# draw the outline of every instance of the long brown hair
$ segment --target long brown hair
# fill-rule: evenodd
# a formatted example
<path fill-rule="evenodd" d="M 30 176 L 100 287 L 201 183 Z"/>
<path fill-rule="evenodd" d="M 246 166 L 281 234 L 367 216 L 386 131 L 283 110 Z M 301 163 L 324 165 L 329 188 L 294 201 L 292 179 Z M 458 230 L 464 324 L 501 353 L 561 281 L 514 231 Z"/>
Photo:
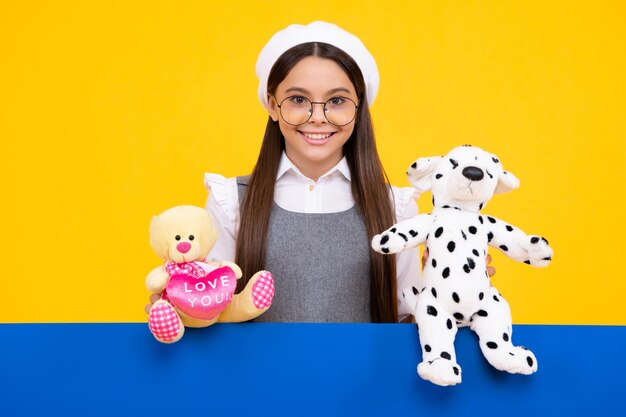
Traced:
<path fill-rule="evenodd" d="M 283 53 L 273 66 L 268 79 L 268 94 L 273 95 L 280 83 L 301 59 L 312 56 L 333 60 L 343 69 L 355 87 L 360 102 L 353 133 L 344 146 L 343 152 L 351 172 L 351 185 L 356 207 L 364 221 L 369 239 L 392 225 L 395 221 L 394 210 L 387 178 L 382 167 L 377 151 L 362 73 L 352 58 L 340 49 L 325 43 L 312 42 L 298 45 Z M 241 205 L 241 218 L 236 244 L 236 262 L 243 270 L 243 278 L 238 281 L 239 288 L 243 288 L 251 275 L 265 267 L 268 227 L 273 204 L 274 188 L 279 164 L 285 145 L 278 123 L 269 118 L 260 152 Z M 371 318 L 373 322 L 397 322 L 396 266 L 395 256 L 381 255 L 370 249 L 371 279 L 370 302 Z"/>

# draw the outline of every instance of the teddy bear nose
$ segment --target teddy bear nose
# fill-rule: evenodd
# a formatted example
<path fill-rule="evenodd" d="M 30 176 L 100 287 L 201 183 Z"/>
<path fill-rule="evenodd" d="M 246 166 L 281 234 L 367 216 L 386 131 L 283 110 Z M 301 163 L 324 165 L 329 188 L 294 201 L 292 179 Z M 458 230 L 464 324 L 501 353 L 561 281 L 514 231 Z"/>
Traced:
<path fill-rule="evenodd" d="M 187 242 L 180 242 L 176 247 L 179 252 L 183 253 L 183 254 L 188 252 L 191 248 L 191 244 Z"/>
<path fill-rule="evenodd" d="M 483 179 L 484 178 L 484 174 L 483 170 L 477 167 L 471 166 L 469 166 L 464 168 L 462 172 L 464 176 L 472 181 L 479 181 Z"/>

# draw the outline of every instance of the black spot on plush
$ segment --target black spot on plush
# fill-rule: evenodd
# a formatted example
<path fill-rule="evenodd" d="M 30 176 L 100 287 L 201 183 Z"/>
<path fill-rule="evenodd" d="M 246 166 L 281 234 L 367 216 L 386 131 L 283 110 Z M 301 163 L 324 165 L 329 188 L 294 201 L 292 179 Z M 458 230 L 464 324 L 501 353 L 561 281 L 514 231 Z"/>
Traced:
<path fill-rule="evenodd" d="M 468 266 L 473 270 L 476 266 L 475 261 L 470 257 L 467 258 Z"/>
<path fill-rule="evenodd" d="M 412 287 L 412 291 L 414 295 L 417 295 L 419 292 L 416 287 Z"/>
<path fill-rule="evenodd" d="M 443 351 L 440 356 L 444 359 L 451 360 L 451 355 L 447 352 Z"/>
<path fill-rule="evenodd" d="M 519 186 L 519 181 L 513 174 L 506 172 L 497 157 L 477 147 L 458 147 L 441 157 L 422 158 L 414 162 L 408 172 L 409 180 L 420 193 L 432 190 L 433 211 L 403 220 L 372 239 L 372 249 L 384 253 L 397 253 L 405 248 L 414 248 L 423 244 L 429 252 L 430 266 L 423 269 L 423 283 L 431 291 L 423 291 L 416 295 L 417 305 L 414 311 L 421 338 L 430 342 L 423 347 L 422 361 L 418 366 L 418 375 L 438 385 L 454 385 L 461 382 L 461 370 L 454 358 L 454 321 L 460 327 L 469 326 L 477 333 L 485 357 L 490 364 L 500 370 L 515 373 L 530 374 L 537 370 L 537 361 L 534 355 L 513 344 L 511 338 L 512 321 L 508 304 L 495 287 L 491 286 L 485 258 L 488 246 L 496 248 L 512 259 L 540 267 L 548 265 L 553 255 L 549 243 L 538 235 L 528 235 L 515 225 L 481 212 L 494 195 L 513 190 Z M 449 352 L 452 370 L 441 366 L 439 359 L 444 358 L 443 352 Z M 402 291 L 408 296 L 406 301 L 400 300 L 399 308 L 413 309 L 408 291 Z M 484 174 L 466 176 L 472 170 Z"/>

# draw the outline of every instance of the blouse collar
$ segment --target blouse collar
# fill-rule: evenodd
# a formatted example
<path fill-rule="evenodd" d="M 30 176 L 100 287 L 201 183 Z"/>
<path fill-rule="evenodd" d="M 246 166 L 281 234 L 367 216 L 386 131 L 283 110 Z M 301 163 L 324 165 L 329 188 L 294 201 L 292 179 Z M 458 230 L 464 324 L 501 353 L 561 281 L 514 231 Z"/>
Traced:
<path fill-rule="evenodd" d="M 292 172 L 301 177 L 307 180 L 311 180 L 303 174 L 301 172 L 293 163 L 287 156 L 283 150 L 276 178 L 277 180 L 279 179 L 288 172 Z M 320 180 L 326 177 L 331 175 L 337 171 L 343 175 L 347 180 L 351 181 L 351 176 L 345 155 L 337 164 L 324 174 L 320 176 Z"/>

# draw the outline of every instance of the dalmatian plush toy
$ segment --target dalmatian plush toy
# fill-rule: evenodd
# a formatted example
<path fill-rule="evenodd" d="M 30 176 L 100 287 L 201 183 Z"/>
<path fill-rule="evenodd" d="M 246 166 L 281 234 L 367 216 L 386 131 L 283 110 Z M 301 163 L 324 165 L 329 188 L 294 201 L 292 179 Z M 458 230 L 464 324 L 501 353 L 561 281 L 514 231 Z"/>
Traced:
<path fill-rule="evenodd" d="M 512 373 L 531 374 L 537 370 L 537 361 L 532 351 L 512 345 L 512 319 L 508 303 L 491 284 L 486 269 L 487 245 L 495 247 L 514 260 L 538 267 L 546 266 L 552 260 L 552 251 L 546 239 L 540 236 L 526 234 L 518 228 L 492 216 L 479 213 L 494 194 L 510 191 L 519 186 L 519 180 L 504 169 L 497 157 L 479 148 L 466 145 L 454 149 L 444 157 L 420 158 L 413 163 L 407 173 L 412 184 L 421 192 L 432 190 L 434 208 L 431 214 L 421 214 L 395 225 L 372 239 L 372 249 L 384 254 L 391 254 L 425 243 L 429 256 L 423 271 L 424 288 L 420 291 L 415 288 L 403 291 L 404 298 L 414 305 L 423 357 L 417 368 L 418 375 L 440 386 L 454 385 L 461 382 L 461 369 L 457 362 L 453 343 L 458 327 L 468 326 L 478 334 L 481 351 L 490 364 L 500 370 Z"/>

